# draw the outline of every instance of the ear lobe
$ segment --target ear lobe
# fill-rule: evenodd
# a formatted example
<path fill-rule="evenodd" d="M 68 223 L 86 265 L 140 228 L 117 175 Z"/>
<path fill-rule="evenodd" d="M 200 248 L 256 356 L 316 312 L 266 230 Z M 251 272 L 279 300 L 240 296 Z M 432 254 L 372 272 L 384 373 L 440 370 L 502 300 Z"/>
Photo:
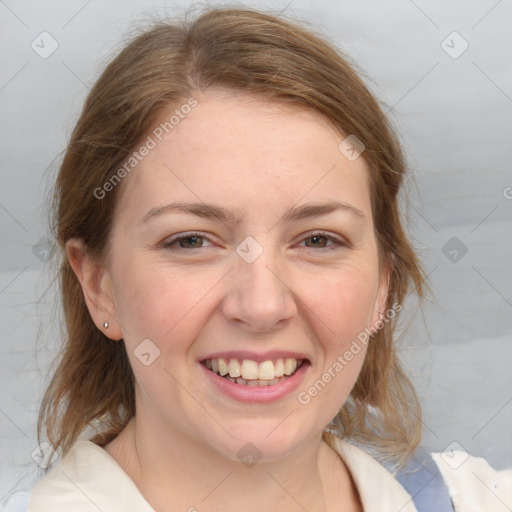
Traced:
<path fill-rule="evenodd" d="M 115 305 L 113 298 L 112 288 L 110 275 L 107 270 L 98 263 L 88 252 L 82 240 L 78 239 L 70 239 L 66 244 L 66 253 L 71 267 L 80 283 L 89 312 L 96 326 L 107 336 L 112 339 L 117 340 L 121 339 L 123 336 L 117 317 Z M 106 321 L 108 324 L 108 329 L 104 327 Z"/>

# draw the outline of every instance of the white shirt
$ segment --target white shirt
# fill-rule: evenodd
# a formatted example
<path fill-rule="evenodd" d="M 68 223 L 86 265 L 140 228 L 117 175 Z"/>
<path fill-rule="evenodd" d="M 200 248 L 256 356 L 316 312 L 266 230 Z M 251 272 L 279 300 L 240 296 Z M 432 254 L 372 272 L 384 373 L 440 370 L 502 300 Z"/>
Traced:
<path fill-rule="evenodd" d="M 134 483 L 116 462 L 104 449 L 89 441 L 78 441 L 55 468 L 38 482 L 30 497 L 28 512 L 114 512 L 154 512 Z M 456 512 L 510 512 L 512 508 L 512 470 L 496 471 L 483 459 L 470 456 L 459 468 L 452 469 L 439 454 L 432 454 L 447 484 Z M 349 469 L 362 501 L 364 512 L 417 512 L 411 497 L 391 473 L 363 450 L 342 440 L 337 440 L 337 451 Z"/>

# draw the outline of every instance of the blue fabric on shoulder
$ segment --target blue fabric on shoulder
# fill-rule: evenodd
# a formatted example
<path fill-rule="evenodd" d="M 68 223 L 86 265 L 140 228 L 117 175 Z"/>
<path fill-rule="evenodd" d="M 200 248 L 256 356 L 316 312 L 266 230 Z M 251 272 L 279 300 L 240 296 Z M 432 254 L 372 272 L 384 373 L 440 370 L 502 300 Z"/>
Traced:
<path fill-rule="evenodd" d="M 394 476 L 396 479 L 412 497 L 415 506 L 419 512 L 454 512 L 454 508 L 442 475 L 436 463 L 425 449 L 418 447 L 406 466 Z"/>

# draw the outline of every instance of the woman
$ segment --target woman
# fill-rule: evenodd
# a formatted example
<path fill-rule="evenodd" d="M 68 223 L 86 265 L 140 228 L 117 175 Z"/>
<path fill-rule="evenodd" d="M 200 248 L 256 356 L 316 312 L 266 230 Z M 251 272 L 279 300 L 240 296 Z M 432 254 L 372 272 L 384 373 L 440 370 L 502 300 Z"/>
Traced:
<path fill-rule="evenodd" d="M 213 9 L 186 26 L 160 25 L 136 38 L 109 65 L 89 95 L 63 160 L 56 187 L 56 230 L 64 255 L 60 277 L 68 336 L 41 409 L 40 429 L 64 459 L 39 482 L 32 494 L 29 511 L 120 511 L 213 510 L 416 511 L 421 504 L 393 474 L 409 464 L 421 437 L 421 410 L 413 388 L 399 365 L 392 334 L 405 294 L 411 290 L 422 296 L 422 270 L 401 226 L 397 198 L 406 171 L 399 145 L 376 101 L 344 59 L 328 44 L 306 30 L 278 18 L 248 10 Z M 471 473 L 476 471 L 486 483 L 497 485 L 504 501 L 510 498 L 511 473 L 495 473 L 485 462 L 471 458 L 456 472 L 437 455 L 422 465 L 442 473 L 437 510 L 458 510 L 488 510 L 493 496 L 487 489 L 469 499 Z"/>

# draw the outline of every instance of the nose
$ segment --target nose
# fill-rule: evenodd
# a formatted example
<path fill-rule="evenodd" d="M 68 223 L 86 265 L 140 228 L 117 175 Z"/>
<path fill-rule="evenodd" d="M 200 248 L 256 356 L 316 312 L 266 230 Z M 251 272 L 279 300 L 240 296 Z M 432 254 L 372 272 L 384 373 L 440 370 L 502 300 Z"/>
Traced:
<path fill-rule="evenodd" d="M 297 312 L 296 303 L 290 285 L 289 273 L 284 270 L 284 266 L 280 265 L 277 258 L 269 255 L 266 250 L 255 261 L 249 263 L 239 258 L 229 275 L 230 283 L 222 305 L 223 314 L 227 321 L 250 332 L 270 332 L 282 328 Z"/>

